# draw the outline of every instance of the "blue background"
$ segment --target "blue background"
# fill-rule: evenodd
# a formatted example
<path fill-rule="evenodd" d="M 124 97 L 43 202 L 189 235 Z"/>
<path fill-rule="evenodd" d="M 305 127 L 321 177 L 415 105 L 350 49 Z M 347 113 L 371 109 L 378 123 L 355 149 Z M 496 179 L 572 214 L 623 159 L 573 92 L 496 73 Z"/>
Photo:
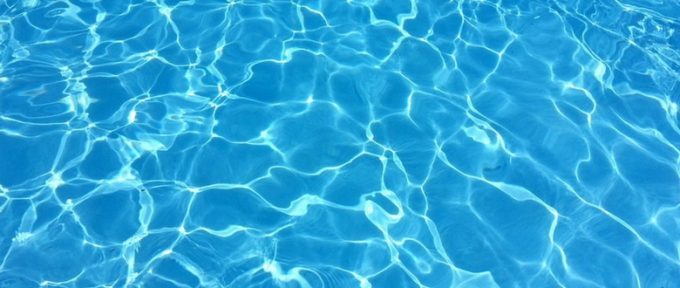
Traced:
<path fill-rule="evenodd" d="M 680 287 L 680 129 L 677 118 L 680 89 L 680 7 L 677 1 L 606 0 L 602 1 L 395 1 L 380 0 L 266 1 L 84 1 L 0 0 L 0 287 L 667 287 Z"/>

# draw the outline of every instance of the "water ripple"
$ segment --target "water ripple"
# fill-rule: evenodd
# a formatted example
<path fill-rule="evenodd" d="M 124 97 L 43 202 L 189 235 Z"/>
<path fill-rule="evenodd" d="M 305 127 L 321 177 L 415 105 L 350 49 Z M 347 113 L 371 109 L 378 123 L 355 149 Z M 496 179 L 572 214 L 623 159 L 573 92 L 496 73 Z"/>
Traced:
<path fill-rule="evenodd" d="M 0 0 L 0 222 L 0 287 L 680 287 L 680 131 L 677 108 L 680 97 L 680 4 L 674 1 L 603 0 L 498 1 L 276 0 L 128 0 L 124 1 Z"/>

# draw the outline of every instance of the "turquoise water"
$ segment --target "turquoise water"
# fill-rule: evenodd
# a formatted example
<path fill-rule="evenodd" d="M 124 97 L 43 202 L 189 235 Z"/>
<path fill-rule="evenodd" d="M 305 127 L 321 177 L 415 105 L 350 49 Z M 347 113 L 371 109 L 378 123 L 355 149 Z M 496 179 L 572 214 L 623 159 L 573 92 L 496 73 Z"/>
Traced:
<path fill-rule="evenodd" d="M 521 1 L 255 0 L 125 0 L 0 0 L 0 287 L 653 287 L 680 287 L 680 130 L 678 119 L 680 88 L 680 2 L 668 0 L 527 0 Z"/>

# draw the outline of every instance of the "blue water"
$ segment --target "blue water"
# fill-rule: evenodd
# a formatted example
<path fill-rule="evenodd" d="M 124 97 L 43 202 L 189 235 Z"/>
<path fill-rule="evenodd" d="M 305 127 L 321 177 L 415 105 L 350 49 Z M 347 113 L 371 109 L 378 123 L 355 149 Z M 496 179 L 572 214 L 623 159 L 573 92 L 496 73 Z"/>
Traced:
<path fill-rule="evenodd" d="M 680 287 L 680 129 L 678 118 L 680 95 L 680 2 L 672 0 L 475 0 L 269 0 L 0 0 L 0 287 L 665 287 Z"/>

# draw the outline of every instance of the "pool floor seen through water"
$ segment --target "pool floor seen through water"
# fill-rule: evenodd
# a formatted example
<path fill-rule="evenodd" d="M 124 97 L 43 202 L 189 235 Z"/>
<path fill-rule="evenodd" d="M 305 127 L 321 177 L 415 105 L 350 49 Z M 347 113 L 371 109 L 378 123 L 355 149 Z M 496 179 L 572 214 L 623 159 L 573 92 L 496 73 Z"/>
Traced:
<path fill-rule="evenodd" d="M 680 2 L 668 0 L 421 0 L 0 0 L 0 287 L 633 287 L 680 288 L 680 129 L 678 119 L 680 88 Z"/>

